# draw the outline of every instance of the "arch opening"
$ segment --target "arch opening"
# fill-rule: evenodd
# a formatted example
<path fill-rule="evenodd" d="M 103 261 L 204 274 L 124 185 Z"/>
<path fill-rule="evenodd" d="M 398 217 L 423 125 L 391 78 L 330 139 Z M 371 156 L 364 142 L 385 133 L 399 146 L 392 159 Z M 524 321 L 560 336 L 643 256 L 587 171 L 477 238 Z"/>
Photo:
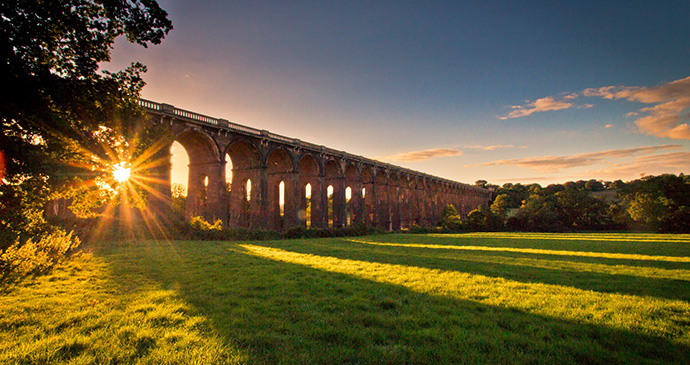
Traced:
<path fill-rule="evenodd" d="M 295 205 L 296 199 L 294 195 L 296 193 L 295 176 L 295 169 L 290 152 L 282 148 L 277 148 L 270 152 L 267 158 L 267 167 L 266 171 L 268 188 L 271 193 L 268 198 L 268 207 L 270 220 L 269 225 L 271 229 L 282 230 L 296 225 L 297 214 L 297 210 Z"/>
<path fill-rule="evenodd" d="M 298 164 L 299 168 L 298 181 L 299 192 L 297 205 L 298 207 L 298 217 L 300 225 L 307 228 L 318 228 L 323 227 L 322 206 L 323 205 L 322 198 L 322 183 L 320 173 L 320 167 L 316 159 L 312 155 L 307 153 L 301 157 Z"/>
<path fill-rule="evenodd" d="M 312 224 L 312 191 L 311 184 L 307 183 L 304 188 L 305 199 L 304 216 L 305 224 L 307 228 L 311 228 Z"/>
<path fill-rule="evenodd" d="M 346 222 L 345 221 L 346 226 L 351 226 L 352 222 L 352 203 L 351 205 L 352 197 L 352 188 L 348 186 L 345 190 Z"/>
<path fill-rule="evenodd" d="M 215 141 L 202 131 L 186 130 L 176 136 L 170 147 L 170 178 L 171 194 L 174 198 L 173 203 L 174 209 L 182 213 L 188 219 L 194 216 L 200 216 L 211 223 L 218 219 L 227 220 L 226 196 L 225 187 L 226 183 L 225 172 L 225 156 L 221 154 Z"/>
<path fill-rule="evenodd" d="M 328 227 L 334 227 L 334 199 L 333 195 L 334 189 L 332 185 L 329 185 L 326 190 L 327 192 L 328 205 L 327 209 L 328 213 L 327 221 L 328 223 Z"/>

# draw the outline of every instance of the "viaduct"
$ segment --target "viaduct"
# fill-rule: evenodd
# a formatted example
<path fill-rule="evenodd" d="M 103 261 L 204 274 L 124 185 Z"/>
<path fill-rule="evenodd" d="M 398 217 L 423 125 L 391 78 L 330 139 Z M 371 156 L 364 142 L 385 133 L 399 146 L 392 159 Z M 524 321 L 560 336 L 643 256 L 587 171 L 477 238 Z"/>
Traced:
<path fill-rule="evenodd" d="M 153 122 L 166 126 L 171 138 L 183 145 L 189 156 L 188 192 L 186 206 L 186 217 L 201 216 L 212 222 L 219 218 L 229 227 L 242 227 L 281 230 L 298 226 L 319 228 L 340 227 L 362 223 L 388 230 L 399 230 L 413 225 L 432 226 L 438 222 L 442 208 L 452 203 L 462 216 L 481 205 L 487 206 L 491 193 L 485 189 L 433 176 L 374 160 L 230 122 L 177 108 L 168 104 L 158 103 L 141 99 L 140 103 L 147 111 Z M 170 156 L 168 147 L 167 162 L 159 170 L 163 183 L 159 190 L 161 194 L 170 196 Z M 230 158 L 232 165 L 231 190 L 226 187 L 226 154 Z"/>

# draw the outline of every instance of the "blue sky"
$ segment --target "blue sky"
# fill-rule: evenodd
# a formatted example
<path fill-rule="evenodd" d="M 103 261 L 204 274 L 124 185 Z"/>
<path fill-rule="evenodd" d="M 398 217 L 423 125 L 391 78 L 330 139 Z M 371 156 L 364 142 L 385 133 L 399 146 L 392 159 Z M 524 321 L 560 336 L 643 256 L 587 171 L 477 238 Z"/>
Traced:
<path fill-rule="evenodd" d="M 205 114 L 467 183 L 482 179 L 498 184 L 513 182 L 546 184 L 580 179 L 629 180 L 651 174 L 688 172 L 690 167 L 690 129 L 687 125 L 690 100 L 690 2 L 684 1 L 447 1 L 302 1 L 280 2 L 244 1 L 168 1 L 158 1 L 169 13 L 175 28 L 161 45 L 146 49 L 118 40 L 109 69 L 119 69 L 136 60 L 149 66 L 143 97 Z"/>

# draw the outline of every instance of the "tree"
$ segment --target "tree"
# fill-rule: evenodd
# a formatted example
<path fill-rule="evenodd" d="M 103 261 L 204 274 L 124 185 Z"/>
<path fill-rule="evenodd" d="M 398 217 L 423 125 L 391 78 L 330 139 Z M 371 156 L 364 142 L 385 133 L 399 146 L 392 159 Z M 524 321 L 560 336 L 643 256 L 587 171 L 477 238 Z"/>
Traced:
<path fill-rule="evenodd" d="M 667 232 L 688 232 L 690 228 L 690 184 L 683 175 L 679 176 L 668 174 L 656 176 L 649 176 L 627 183 L 619 193 L 629 204 L 627 211 L 632 219 L 638 223 L 642 229 Z"/>
<path fill-rule="evenodd" d="M 116 38 L 123 35 L 131 42 L 145 46 L 159 43 L 173 27 L 165 11 L 153 0 L 69 0 L 53 1 L 31 0 L 5 0 L 0 5 L 0 128 L 0 152 L 5 159 L 0 199 L 2 229 L 8 228 L 5 218 L 8 211 L 17 209 L 5 197 L 17 196 L 12 192 L 28 183 L 44 193 L 28 197 L 39 200 L 31 204 L 35 209 L 48 199 L 53 199 L 84 186 L 83 181 L 105 176 L 114 163 L 128 158 L 145 157 L 142 152 L 155 143 L 155 134 L 138 123 L 145 115 L 136 102 L 144 83 L 140 75 L 146 67 L 136 62 L 126 69 L 115 73 L 99 72 L 99 63 L 109 61 L 111 49 Z M 73 197 L 81 196 L 72 192 Z"/>
<path fill-rule="evenodd" d="M 585 183 L 584 190 L 591 191 L 601 191 L 605 189 L 604 184 L 600 181 L 594 180 L 596 179 L 591 179 Z"/>
<path fill-rule="evenodd" d="M 554 211 L 559 220 L 562 224 L 564 229 L 571 230 L 599 230 L 607 227 L 612 224 L 612 220 L 609 214 L 609 206 L 603 201 L 594 197 L 590 196 L 589 192 L 569 189 L 554 194 Z"/>
<path fill-rule="evenodd" d="M 467 219 L 467 223 L 469 230 L 476 231 L 495 231 L 500 230 L 503 226 L 503 219 L 494 213 L 490 210 L 480 205 L 477 209 L 475 209 L 468 213 Z"/>
<path fill-rule="evenodd" d="M 506 194 L 501 194 L 496 197 L 490 208 L 491 212 L 500 217 L 504 219 L 506 215 L 506 212 L 510 205 L 510 197 Z"/>
<path fill-rule="evenodd" d="M 488 182 L 485 180 L 477 180 L 475 183 L 476 186 L 484 188 L 484 186 L 485 188 Z"/>
<path fill-rule="evenodd" d="M 533 194 L 526 199 L 515 217 L 508 219 L 507 226 L 512 230 L 550 232 L 558 232 L 567 230 L 562 221 L 558 218 L 555 203 L 553 197 Z"/>
<path fill-rule="evenodd" d="M 451 204 L 443 208 L 441 215 L 441 220 L 440 224 L 442 227 L 451 231 L 459 231 L 462 227 L 462 221 L 455 207 Z"/>

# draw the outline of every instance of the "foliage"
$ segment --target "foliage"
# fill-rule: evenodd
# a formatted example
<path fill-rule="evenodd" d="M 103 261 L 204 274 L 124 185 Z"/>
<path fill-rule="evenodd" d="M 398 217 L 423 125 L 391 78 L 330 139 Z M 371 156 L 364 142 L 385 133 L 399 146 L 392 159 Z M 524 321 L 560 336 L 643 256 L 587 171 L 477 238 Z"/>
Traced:
<path fill-rule="evenodd" d="M 620 180 L 605 182 L 595 180 L 568 182 L 564 184 L 553 184 L 543 188 L 537 184 L 525 186 L 518 184 L 505 184 L 497 190 L 497 195 L 491 207 L 493 212 L 500 215 L 510 208 L 520 208 L 516 216 L 507 219 L 506 226 L 509 230 L 524 231 L 549 231 L 553 232 L 572 231 L 624 230 L 633 229 L 662 232 L 690 232 L 690 182 L 686 176 L 667 175 L 649 176 L 625 183 Z M 518 199 L 522 199 L 520 204 L 517 204 Z"/>
<path fill-rule="evenodd" d="M 690 182 L 684 174 L 679 176 L 668 174 L 656 176 L 649 176 L 627 183 L 620 194 L 628 206 L 627 210 L 632 220 L 634 220 L 640 229 L 662 232 L 690 232 Z"/>
<path fill-rule="evenodd" d="M 102 202 L 89 191 L 109 174 L 112 164 L 142 156 L 143 151 L 155 144 L 156 133 L 152 133 L 148 123 L 138 123 L 145 115 L 136 100 L 144 83 L 140 75 L 147 69 L 138 62 L 119 72 L 98 72 L 100 63 L 109 61 L 112 47 L 116 38 L 123 35 L 131 42 L 145 46 L 159 43 L 172 26 L 166 14 L 154 0 L 105 0 L 101 1 L 83 0 L 47 1 L 9 0 L 0 4 L 0 93 L 0 152 L 5 158 L 2 201 L 5 209 L 0 209 L 0 220 L 5 225 L 17 226 L 22 216 L 53 199 L 68 197 L 75 201 L 74 207 L 77 214 L 89 216 L 91 208 Z M 6 201 L 20 197 L 20 204 L 8 205 Z M 30 192 L 30 202 L 25 198 L 25 192 Z M 17 236 L 16 226 L 11 231 Z"/>
<path fill-rule="evenodd" d="M 490 207 L 491 212 L 505 220 L 507 210 L 510 206 L 510 198 L 508 194 L 499 194 L 494 200 Z"/>
<path fill-rule="evenodd" d="M 458 213 L 455 207 L 451 204 L 444 207 L 441 213 L 441 217 L 440 226 L 449 231 L 454 232 L 462 230 L 463 226 L 462 223 L 462 219 Z"/>
<path fill-rule="evenodd" d="M 36 237 L 46 232 L 50 231 L 50 226 L 44 216 L 44 202 L 51 198 L 52 194 L 48 190 L 44 189 L 46 183 L 40 178 L 31 177 L 24 180 L 22 184 L 14 185 L 0 183 L 0 250 L 5 248 L 11 245 L 18 240 L 22 242 L 31 237 Z"/>
<path fill-rule="evenodd" d="M 44 273 L 64 258 L 67 253 L 77 248 L 80 244 L 79 238 L 73 236 L 73 232 L 67 233 L 61 230 L 55 230 L 54 232 L 42 237 L 37 241 L 31 238 L 24 242 L 17 241 L 11 246 L 4 250 L 0 250 L 0 283 L 14 282 L 26 276 L 31 275 Z"/>
<path fill-rule="evenodd" d="M 189 225 L 194 229 L 204 231 L 218 231 L 222 230 L 222 221 L 219 219 L 212 224 L 206 221 L 203 217 L 195 216 L 190 219 Z"/>
<path fill-rule="evenodd" d="M 482 206 L 477 207 L 479 208 L 473 210 L 468 213 L 466 225 L 468 230 L 478 232 L 497 231 L 503 229 L 503 219 L 499 215 L 495 214 L 489 209 Z"/>

